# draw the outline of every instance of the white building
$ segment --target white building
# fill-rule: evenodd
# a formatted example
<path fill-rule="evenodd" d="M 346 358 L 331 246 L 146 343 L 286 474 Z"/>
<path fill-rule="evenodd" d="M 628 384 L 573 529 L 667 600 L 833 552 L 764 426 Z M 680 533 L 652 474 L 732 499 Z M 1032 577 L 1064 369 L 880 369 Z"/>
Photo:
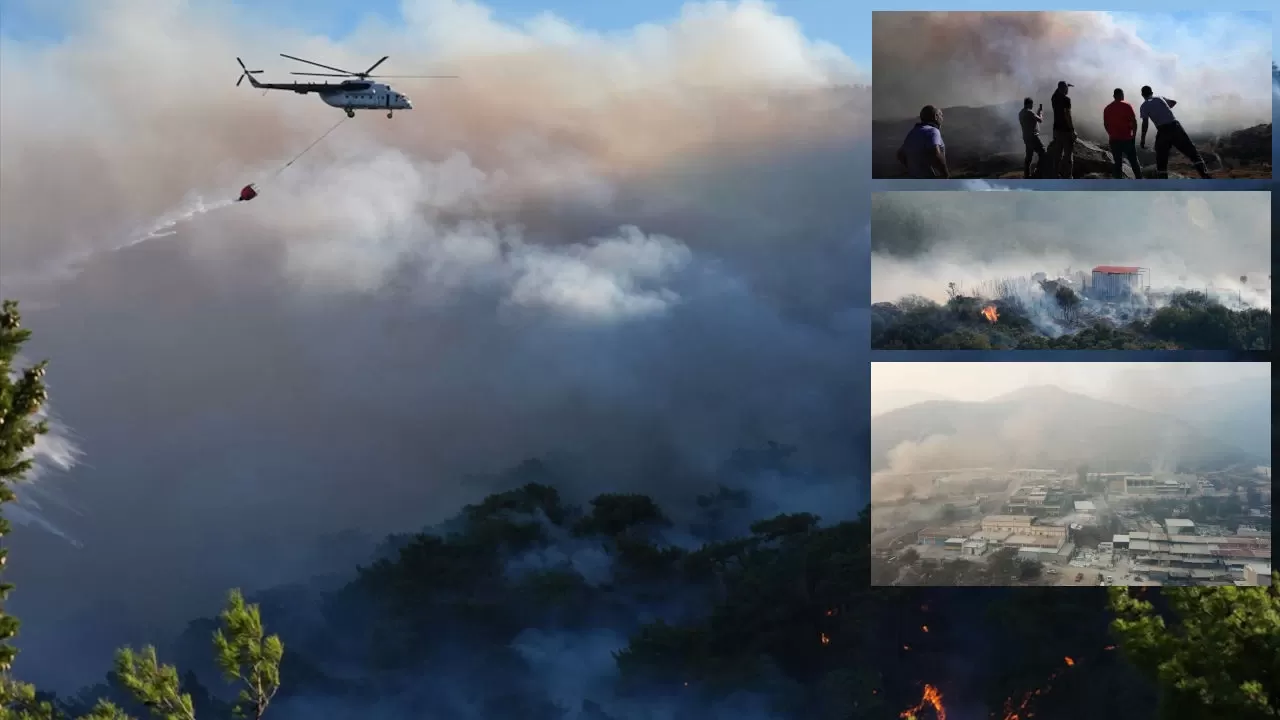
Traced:
<path fill-rule="evenodd" d="M 1173 518 L 1164 520 L 1165 529 L 1168 535 L 1194 534 L 1195 530 L 1195 524 L 1191 519 Z"/>
<path fill-rule="evenodd" d="M 1268 587 L 1272 585 L 1272 578 L 1271 565 L 1268 563 L 1250 563 L 1244 567 L 1243 572 L 1244 584 L 1250 586 L 1257 586 Z"/>

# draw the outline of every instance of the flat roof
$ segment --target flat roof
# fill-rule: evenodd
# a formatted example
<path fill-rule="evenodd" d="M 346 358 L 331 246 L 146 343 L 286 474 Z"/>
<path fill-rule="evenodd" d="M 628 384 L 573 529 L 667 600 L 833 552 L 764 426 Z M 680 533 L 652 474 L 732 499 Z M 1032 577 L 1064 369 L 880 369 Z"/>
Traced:
<path fill-rule="evenodd" d="M 1059 537 L 1051 537 L 1028 535 L 1013 535 L 1005 540 L 1005 544 L 1014 545 L 1045 547 L 1059 547 L 1062 539 Z"/>
<path fill-rule="evenodd" d="M 938 527 L 924 528 L 917 532 L 917 535 L 926 535 L 938 537 L 940 536 L 953 537 L 960 535 L 967 535 L 976 528 L 972 526 L 946 526 L 944 527 Z"/>
<path fill-rule="evenodd" d="M 1271 575 L 1271 563 L 1251 563 L 1244 566 L 1253 570 L 1259 574 Z"/>
<path fill-rule="evenodd" d="M 1092 511 L 1096 510 L 1096 505 L 1091 501 L 1075 501 L 1074 506 L 1077 511 Z"/>
<path fill-rule="evenodd" d="M 1194 527 L 1195 523 L 1191 519 L 1174 518 L 1164 520 L 1165 527 Z"/>
<path fill-rule="evenodd" d="M 1128 535 L 1118 534 L 1113 536 L 1113 543 L 1126 543 L 1130 542 L 1130 536 Z"/>
<path fill-rule="evenodd" d="M 1032 524 L 1037 516 L 1029 515 L 991 515 L 983 518 L 983 523 Z"/>

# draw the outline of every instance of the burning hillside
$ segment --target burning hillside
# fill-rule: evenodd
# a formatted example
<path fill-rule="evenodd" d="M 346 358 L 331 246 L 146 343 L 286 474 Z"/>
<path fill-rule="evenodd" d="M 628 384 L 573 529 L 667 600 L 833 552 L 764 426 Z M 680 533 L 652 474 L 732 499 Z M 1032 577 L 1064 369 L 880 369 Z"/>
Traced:
<path fill-rule="evenodd" d="M 971 289 L 949 284 L 945 303 L 911 294 L 894 303 L 882 302 L 872 305 L 872 348 L 882 349 L 1134 349 L 1271 350 L 1270 276 L 1261 284 L 1242 274 L 1236 287 L 1151 288 L 1145 267 L 1097 266 L 1091 274 L 1067 272 L 1052 278 L 1044 273 L 984 282 Z"/>

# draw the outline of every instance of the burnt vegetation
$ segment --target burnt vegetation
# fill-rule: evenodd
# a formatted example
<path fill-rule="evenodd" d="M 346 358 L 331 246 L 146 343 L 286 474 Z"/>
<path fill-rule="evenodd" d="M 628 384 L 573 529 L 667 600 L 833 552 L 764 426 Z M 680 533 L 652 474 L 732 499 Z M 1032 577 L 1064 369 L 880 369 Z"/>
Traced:
<path fill-rule="evenodd" d="M 1133 599 L 1122 591 L 976 588 L 871 588 L 870 508 L 851 520 L 830 523 L 811 513 L 783 513 L 751 490 L 724 485 L 689 502 L 661 504 L 648 495 L 604 493 L 579 506 L 560 495 L 564 480 L 546 461 L 530 460 L 489 481 L 502 488 L 438 526 L 386 538 L 363 566 L 244 596 L 234 590 L 220 618 L 196 618 L 176 641 L 135 653 L 124 649 L 101 683 L 67 697 L 42 692 L 12 676 L 18 620 L 0 610 L 0 717 L 28 720 L 229 719 L 233 717 L 506 720 L 752 719 L 861 720 L 908 716 L 939 686 L 953 716 L 1188 720 L 1203 717 L 1275 718 L 1275 702 L 1257 691 L 1280 680 L 1277 589 L 1270 588 L 1176 588 Z M 0 325 L 0 504 L 11 502 L 31 463 L 27 453 L 47 427 L 40 419 L 44 363 L 15 368 L 17 351 L 28 337 L 13 303 L 4 303 Z M 771 443 L 766 448 L 739 452 L 725 465 L 726 480 L 770 472 L 793 478 L 794 493 L 814 488 L 791 463 L 794 449 Z M 991 572 L 1033 581 L 1037 567 L 1001 555 Z M 211 664 L 207 647 L 212 633 L 217 654 Z M 0 601 L 13 587 L 0 583 Z"/>
<path fill-rule="evenodd" d="M 871 347 L 884 350 L 1002 350 L 1015 349 L 1096 350 L 1173 350 L 1178 349 L 1260 351 L 1271 349 L 1271 312 L 1264 309 L 1233 310 L 1196 291 L 1175 293 L 1166 306 L 1147 316 L 1118 321 L 1085 315 L 1081 298 L 1068 286 L 1046 287 L 1047 306 L 1040 309 L 1056 324 L 1072 330 L 1057 337 L 1050 337 L 1033 322 L 1031 311 L 1016 296 L 993 300 L 952 291 L 944 304 L 918 296 L 907 296 L 895 303 L 874 303 L 871 310 Z"/>

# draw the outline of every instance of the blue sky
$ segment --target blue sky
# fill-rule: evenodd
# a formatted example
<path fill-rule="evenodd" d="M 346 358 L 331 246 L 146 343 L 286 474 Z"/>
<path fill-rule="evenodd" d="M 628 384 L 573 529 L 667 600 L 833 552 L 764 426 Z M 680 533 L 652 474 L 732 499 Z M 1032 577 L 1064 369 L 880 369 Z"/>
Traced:
<path fill-rule="evenodd" d="M 599 31 L 624 30 L 643 22 L 660 22 L 675 17 L 684 3 L 680 0 L 489 0 L 483 4 L 493 9 L 499 19 L 517 22 L 548 10 L 577 25 Z M 778 0 L 773 3 L 778 10 L 798 20 L 808 36 L 837 44 L 860 66 L 869 68 L 871 55 L 871 9 L 896 5 L 889 2 L 867 4 L 843 0 Z M 399 13 L 400 0 L 228 0 L 260 14 L 265 22 L 287 25 L 332 36 L 341 36 L 368 14 L 394 19 Z M 1165 17 L 1156 22 L 1148 15 L 1139 26 L 1154 30 L 1142 33 L 1149 44 L 1161 49 L 1187 48 L 1200 40 L 1195 32 L 1188 38 L 1185 29 L 1199 27 L 1205 13 L 1195 10 L 1204 4 L 1185 0 L 1145 1 L 1123 6 L 1130 13 L 1161 12 Z M 46 8 L 63 4 L 66 0 L 0 0 L 0 33 L 15 38 L 57 36 L 56 23 Z M 922 5 L 925 10 L 1029 10 L 1027 0 L 953 0 Z M 1243 21 L 1272 30 L 1273 55 L 1275 50 L 1274 16 L 1262 10 L 1270 5 L 1264 1 L 1233 4 L 1259 11 L 1238 13 Z M 1096 9 L 1096 4 L 1060 1 L 1045 5 L 1055 10 Z M 1170 25 L 1178 25 L 1185 31 L 1179 41 L 1168 40 Z M 1220 35 L 1211 39 L 1214 46 L 1231 40 Z"/>

